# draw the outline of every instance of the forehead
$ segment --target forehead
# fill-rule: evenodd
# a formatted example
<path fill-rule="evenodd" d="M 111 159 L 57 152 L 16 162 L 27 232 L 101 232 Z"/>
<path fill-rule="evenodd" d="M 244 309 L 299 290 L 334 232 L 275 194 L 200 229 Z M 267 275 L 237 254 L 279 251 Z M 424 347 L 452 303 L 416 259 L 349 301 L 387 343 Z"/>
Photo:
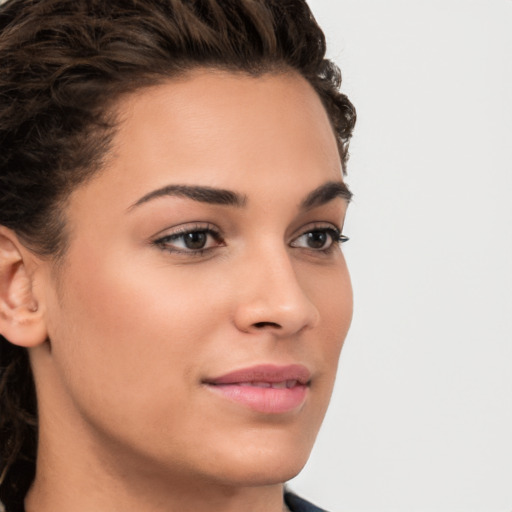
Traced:
<path fill-rule="evenodd" d="M 204 156 L 215 156 L 217 162 L 231 168 L 241 169 L 273 161 L 282 166 L 280 155 L 295 153 L 316 166 L 321 160 L 337 174 L 340 168 L 336 140 L 326 112 L 319 97 L 308 82 L 296 73 L 269 74 L 253 77 L 245 74 L 211 70 L 199 70 L 183 78 L 143 90 L 125 99 L 119 106 L 121 125 L 115 141 L 115 154 L 127 162 L 137 162 L 143 158 L 149 162 L 166 160 L 197 165 Z"/>
<path fill-rule="evenodd" d="M 256 195 L 270 200 L 273 192 L 286 190 L 291 197 L 302 198 L 310 191 L 328 181 L 340 181 L 341 167 L 336 140 L 326 112 L 319 97 L 309 83 L 296 73 L 267 74 L 255 77 L 244 74 L 210 70 L 199 70 L 184 77 L 141 90 L 123 99 L 117 106 L 119 123 L 108 164 L 96 179 L 77 192 L 82 196 L 89 195 L 93 202 L 112 203 L 112 190 L 119 206 L 128 207 L 152 191 L 170 185 L 199 185 L 232 190 L 247 196 Z"/>

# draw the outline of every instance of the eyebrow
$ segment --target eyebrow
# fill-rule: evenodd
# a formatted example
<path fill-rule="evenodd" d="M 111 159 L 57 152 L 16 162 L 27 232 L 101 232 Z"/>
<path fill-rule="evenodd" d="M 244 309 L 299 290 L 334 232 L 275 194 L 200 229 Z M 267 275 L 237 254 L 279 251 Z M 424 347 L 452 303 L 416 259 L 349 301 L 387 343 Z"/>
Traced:
<path fill-rule="evenodd" d="M 300 204 L 300 210 L 307 210 L 324 205 L 336 198 L 341 198 L 348 202 L 352 199 L 353 195 L 345 183 L 341 181 L 332 181 L 324 184 L 315 189 L 307 195 L 305 199 Z"/>
<path fill-rule="evenodd" d="M 247 196 L 233 191 L 211 187 L 190 185 L 169 185 L 150 192 L 142 197 L 127 209 L 130 211 L 137 207 L 154 199 L 167 196 L 182 197 L 205 203 L 226 206 L 233 206 L 239 208 L 243 208 L 247 202 Z M 328 182 L 318 187 L 308 194 L 301 202 L 299 206 L 301 210 L 308 210 L 325 204 L 338 197 L 344 199 L 348 202 L 352 199 L 352 194 L 344 182 L 338 181 L 333 182 Z"/>
<path fill-rule="evenodd" d="M 169 185 L 153 191 L 145 195 L 141 198 L 128 209 L 131 210 L 138 206 L 156 198 L 166 196 L 185 197 L 200 202 L 218 205 L 241 207 L 245 206 L 248 198 L 244 195 L 228 190 L 204 186 L 174 185 Z"/>

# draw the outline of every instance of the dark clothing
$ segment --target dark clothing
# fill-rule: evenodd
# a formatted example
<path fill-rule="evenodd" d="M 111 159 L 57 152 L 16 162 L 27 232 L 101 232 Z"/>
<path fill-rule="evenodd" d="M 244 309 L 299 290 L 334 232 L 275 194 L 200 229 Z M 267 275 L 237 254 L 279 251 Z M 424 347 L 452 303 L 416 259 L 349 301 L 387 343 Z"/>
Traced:
<path fill-rule="evenodd" d="M 284 496 L 285 502 L 291 512 L 328 512 L 319 508 L 303 499 L 292 493 L 287 491 Z"/>

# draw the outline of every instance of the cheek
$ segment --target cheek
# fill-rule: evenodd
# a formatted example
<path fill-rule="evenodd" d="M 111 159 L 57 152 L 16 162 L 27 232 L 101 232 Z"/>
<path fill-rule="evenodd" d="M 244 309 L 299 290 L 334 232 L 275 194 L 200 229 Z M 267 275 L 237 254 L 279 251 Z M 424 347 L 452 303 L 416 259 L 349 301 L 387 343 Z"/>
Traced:
<path fill-rule="evenodd" d="M 199 346 L 207 341 L 207 333 L 216 330 L 216 311 L 203 306 L 202 301 L 212 302 L 209 297 L 217 288 L 206 286 L 198 290 L 201 281 L 183 278 L 171 273 L 171 269 L 146 265 L 143 261 L 131 262 L 125 259 L 92 257 L 88 259 L 76 259 L 73 267 L 65 276 L 66 289 L 63 291 L 59 316 L 53 323 L 59 327 L 51 335 L 54 358 L 68 386 L 76 393 L 90 398 L 91 403 L 98 398 L 103 402 L 128 400 L 148 408 L 160 400 L 168 402 L 170 396 L 177 397 L 177 393 L 169 394 L 170 390 L 194 385 L 194 373 L 198 360 Z"/>
<path fill-rule="evenodd" d="M 332 345 L 332 350 L 340 350 L 351 323 L 353 311 L 353 294 L 350 276 L 342 254 L 340 259 L 335 266 L 320 269 L 316 272 L 304 272 L 304 288 L 308 296 L 319 311 L 321 322 L 320 328 L 325 330 L 326 336 L 330 341 L 327 345 Z"/>
<path fill-rule="evenodd" d="M 353 310 L 353 295 L 350 277 L 344 261 L 336 269 L 325 274 L 320 273 L 309 281 L 309 295 L 320 313 L 320 323 L 312 344 L 319 347 L 317 354 L 318 359 L 317 364 L 323 376 L 322 382 L 326 385 L 322 392 L 326 395 L 328 401 L 334 384 L 340 353 L 352 320 Z"/>

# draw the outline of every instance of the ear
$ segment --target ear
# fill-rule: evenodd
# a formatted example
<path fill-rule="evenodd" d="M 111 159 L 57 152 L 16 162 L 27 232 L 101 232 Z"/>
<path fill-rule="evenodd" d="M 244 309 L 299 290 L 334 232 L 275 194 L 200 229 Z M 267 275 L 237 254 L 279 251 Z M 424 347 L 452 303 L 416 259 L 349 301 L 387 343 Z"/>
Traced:
<path fill-rule="evenodd" d="M 19 241 L 15 233 L 0 225 L 0 334 L 13 344 L 24 347 L 33 347 L 42 343 L 47 339 L 46 325 L 42 309 L 33 294 L 33 282 L 31 273 L 35 259 L 31 254 Z"/>

